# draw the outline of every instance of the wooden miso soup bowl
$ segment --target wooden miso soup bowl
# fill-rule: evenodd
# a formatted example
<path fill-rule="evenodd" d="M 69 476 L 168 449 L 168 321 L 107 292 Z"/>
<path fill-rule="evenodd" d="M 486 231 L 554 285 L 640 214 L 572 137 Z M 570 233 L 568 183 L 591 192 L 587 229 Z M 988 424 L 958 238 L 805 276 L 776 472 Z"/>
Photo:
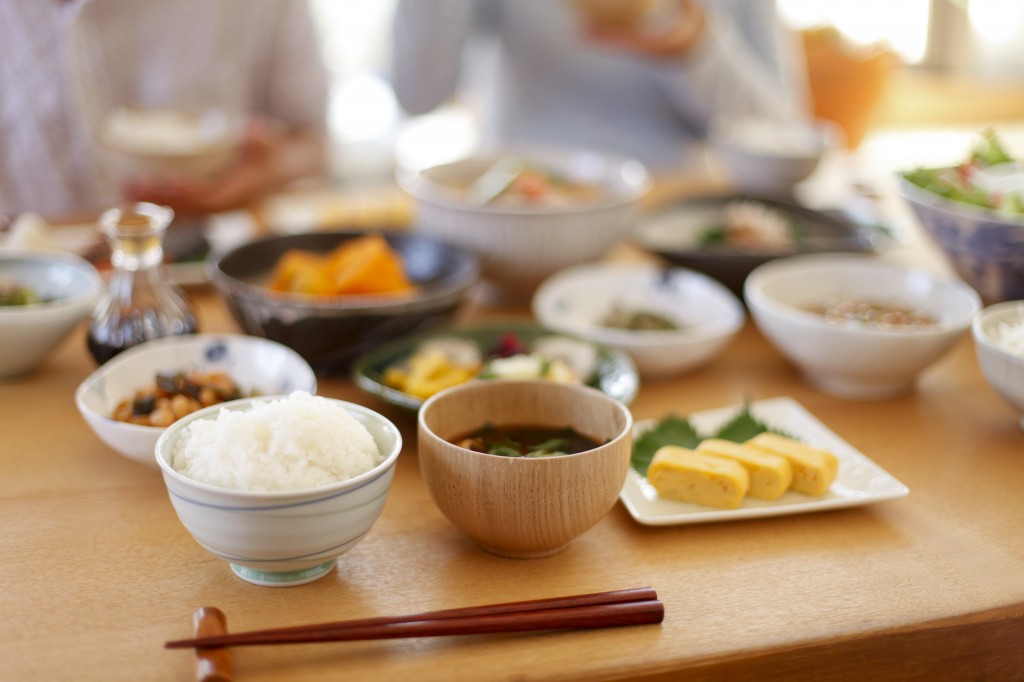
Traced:
<path fill-rule="evenodd" d="M 433 499 L 445 516 L 483 549 L 502 556 L 521 558 L 544 557 L 558 552 L 600 520 L 614 504 L 623 485 L 631 457 L 633 416 L 625 405 L 594 388 L 541 380 L 483 380 L 462 384 L 439 393 L 424 402 L 418 417 L 418 445 L 421 471 Z M 489 424 L 500 426 L 570 427 L 602 445 L 582 453 L 544 457 L 511 457 L 478 453 L 449 442 Z"/>

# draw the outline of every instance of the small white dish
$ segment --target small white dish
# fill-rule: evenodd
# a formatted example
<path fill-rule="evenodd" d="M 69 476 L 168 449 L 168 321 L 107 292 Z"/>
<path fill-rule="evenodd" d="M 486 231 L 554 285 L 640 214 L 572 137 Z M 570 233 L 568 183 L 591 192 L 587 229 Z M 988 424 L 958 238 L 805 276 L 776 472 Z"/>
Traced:
<path fill-rule="evenodd" d="M 87 317 L 101 294 L 103 286 L 99 275 L 93 266 L 77 256 L 49 250 L 15 249 L 0 252 L 0 282 L 8 281 L 19 287 L 26 287 L 38 297 L 39 302 L 21 305 L 0 306 L 0 382 L 24 375 L 40 365 L 52 351 L 64 342 L 81 321 Z"/>
<path fill-rule="evenodd" d="M 533 313 L 542 326 L 578 336 L 628 353 L 644 377 L 661 377 L 694 369 L 712 360 L 742 327 L 745 317 L 740 301 L 720 283 L 702 274 L 683 268 L 665 268 L 645 263 L 602 263 L 571 268 L 550 278 L 543 283 L 533 298 Z M 653 313 L 666 318 L 681 328 L 676 330 L 635 330 L 606 327 L 601 322 L 616 308 Z"/>
<path fill-rule="evenodd" d="M 632 517 L 641 524 L 655 526 L 692 524 L 797 514 L 873 504 L 905 497 L 910 489 L 829 429 L 792 398 L 784 397 L 750 402 L 749 408 L 752 415 L 768 426 L 781 431 L 809 444 L 832 452 L 839 458 L 838 476 L 824 496 L 815 497 L 791 491 L 772 501 L 744 498 L 739 508 L 726 510 L 662 499 L 646 479 L 633 469 L 629 470 L 620 498 Z M 688 418 L 699 433 L 712 433 L 743 410 L 742 404 L 690 414 Z M 654 425 L 652 420 L 638 423 L 637 431 Z"/>
<path fill-rule="evenodd" d="M 157 373 L 195 370 L 224 372 L 230 375 L 244 392 L 255 392 L 259 395 L 281 395 L 300 390 L 315 394 L 317 385 L 315 375 L 309 364 L 296 352 L 274 341 L 243 335 L 219 334 L 199 334 L 168 337 L 147 342 L 122 352 L 94 371 L 78 388 L 75 395 L 76 405 L 85 420 L 100 439 L 124 457 L 156 467 L 155 446 L 164 428 L 117 421 L 111 416 L 119 402 L 132 397 L 136 391 L 153 384 Z"/>
<path fill-rule="evenodd" d="M 744 294 L 753 321 L 772 344 L 799 369 L 807 382 L 822 393 L 850 400 L 883 400 L 911 391 L 919 375 L 949 352 L 969 328 L 973 317 L 981 306 L 979 295 L 962 281 L 944 278 L 926 270 L 899 265 L 870 256 L 854 254 L 809 254 L 771 261 L 755 269 L 746 279 Z M 893 305 L 931 317 L 935 324 L 915 326 L 885 326 L 853 320 L 834 321 L 812 311 L 829 298 Z"/>

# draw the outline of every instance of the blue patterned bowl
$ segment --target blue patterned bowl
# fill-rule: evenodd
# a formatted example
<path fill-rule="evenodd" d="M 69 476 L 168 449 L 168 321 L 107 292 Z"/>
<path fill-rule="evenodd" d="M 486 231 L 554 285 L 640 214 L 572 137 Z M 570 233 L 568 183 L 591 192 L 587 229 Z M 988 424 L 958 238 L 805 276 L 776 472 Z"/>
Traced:
<path fill-rule="evenodd" d="M 977 291 L 986 305 L 1003 301 L 1024 299 L 1024 216 L 1016 218 L 962 202 L 954 201 L 923 189 L 900 177 L 899 183 L 902 195 L 912 209 L 917 219 L 928 235 L 944 252 L 960 277 Z"/>

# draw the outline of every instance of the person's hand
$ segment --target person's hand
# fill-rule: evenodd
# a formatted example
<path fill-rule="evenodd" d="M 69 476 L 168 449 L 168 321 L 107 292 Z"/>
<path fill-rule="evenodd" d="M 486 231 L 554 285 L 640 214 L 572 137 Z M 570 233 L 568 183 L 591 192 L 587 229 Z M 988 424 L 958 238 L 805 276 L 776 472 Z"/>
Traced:
<path fill-rule="evenodd" d="M 290 134 L 282 128 L 264 120 L 257 119 L 250 123 L 245 134 L 239 158 L 234 165 L 222 174 L 210 179 L 174 178 L 152 181 L 140 180 L 127 183 L 123 191 L 135 201 L 145 201 L 171 207 L 178 215 L 200 215 L 242 207 L 257 200 L 291 180 L 317 170 L 322 159 L 322 148 L 320 141 L 303 134 Z"/>
<path fill-rule="evenodd" d="M 706 21 L 703 9 L 695 0 L 678 0 L 664 26 L 651 26 L 641 22 L 632 26 L 618 27 L 588 26 L 586 30 L 586 37 L 592 42 L 616 49 L 654 58 L 672 58 L 684 56 L 692 51 L 704 34 Z"/>

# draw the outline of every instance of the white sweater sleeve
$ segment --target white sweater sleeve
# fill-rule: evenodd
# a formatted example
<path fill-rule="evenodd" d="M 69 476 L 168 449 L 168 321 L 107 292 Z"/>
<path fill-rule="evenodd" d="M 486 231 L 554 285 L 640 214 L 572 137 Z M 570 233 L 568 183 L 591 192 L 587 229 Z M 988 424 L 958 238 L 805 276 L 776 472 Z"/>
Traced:
<path fill-rule="evenodd" d="M 785 44 L 785 38 L 774 14 L 774 3 L 755 2 L 747 4 L 747 20 L 760 31 L 767 32 L 761 42 L 771 53 L 760 56 L 728 18 L 715 13 L 713 6 L 706 10 L 706 29 L 694 51 L 681 61 L 663 65 L 655 75 L 660 87 L 689 126 L 702 135 L 711 117 L 717 114 L 742 115 L 757 115 L 775 118 L 790 118 L 806 116 L 806 78 L 801 69 L 791 59 L 794 46 Z"/>
<path fill-rule="evenodd" d="M 407 112 L 414 115 L 428 112 L 452 98 L 458 85 L 463 48 L 471 28 L 473 12 L 473 0 L 400 0 L 395 11 L 391 52 L 391 82 L 399 103 Z"/>

